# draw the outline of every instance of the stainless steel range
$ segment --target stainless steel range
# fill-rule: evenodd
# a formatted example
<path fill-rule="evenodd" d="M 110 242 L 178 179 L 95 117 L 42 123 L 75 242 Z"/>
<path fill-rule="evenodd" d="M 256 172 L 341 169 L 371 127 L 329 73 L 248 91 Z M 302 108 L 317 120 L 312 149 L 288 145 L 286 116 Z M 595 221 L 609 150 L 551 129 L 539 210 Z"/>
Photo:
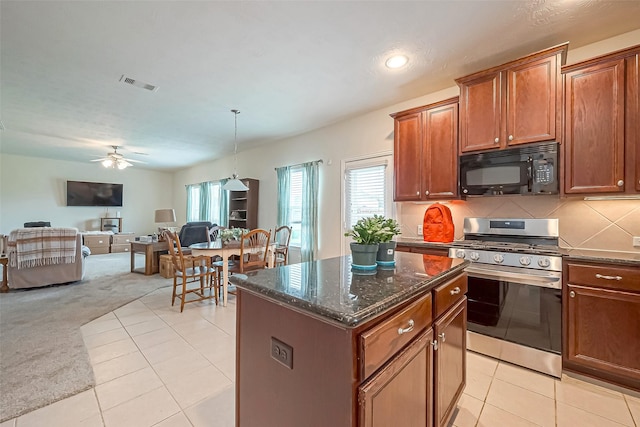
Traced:
<path fill-rule="evenodd" d="M 548 374 L 560 378 L 562 369 L 561 356 L 561 315 L 562 259 L 558 249 L 559 223 L 557 219 L 502 219 L 464 218 L 464 240 L 454 242 L 448 256 L 455 258 L 465 258 L 473 263 L 466 269 L 468 276 L 468 349 Z"/>

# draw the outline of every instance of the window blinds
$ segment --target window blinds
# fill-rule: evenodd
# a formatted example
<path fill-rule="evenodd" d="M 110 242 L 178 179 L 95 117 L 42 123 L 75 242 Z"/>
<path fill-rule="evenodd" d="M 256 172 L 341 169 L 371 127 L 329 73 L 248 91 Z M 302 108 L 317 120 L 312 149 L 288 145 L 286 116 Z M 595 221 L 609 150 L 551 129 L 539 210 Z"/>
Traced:
<path fill-rule="evenodd" d="M 386 198 L 385 189 L 385 177 L 386 161 L 378 164 L 361 166 L 347 167 L 345 171 L 345 184 L 346 228 L 351 229 L 360 218 L 373 216 L 374 214 L 385 215 Z"/>

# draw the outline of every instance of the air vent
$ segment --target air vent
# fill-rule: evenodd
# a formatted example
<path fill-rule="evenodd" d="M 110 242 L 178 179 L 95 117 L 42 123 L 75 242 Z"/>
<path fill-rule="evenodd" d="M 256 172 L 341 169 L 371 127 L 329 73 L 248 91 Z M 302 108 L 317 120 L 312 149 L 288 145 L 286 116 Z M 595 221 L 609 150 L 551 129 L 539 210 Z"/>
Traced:
<path fill-rule="evenodd" d="M 158 86 L 155 86 L 126 76 L 122 75 L 120 79 L 121 82 L 137 87 L 148 90 L 154 92 L 158 90 Z"/>
<path fill-rule="evenodd" d="M 5 129 L 5 127 L 2 121 L 0 119 L 0 131 L 4 131 Z"/>

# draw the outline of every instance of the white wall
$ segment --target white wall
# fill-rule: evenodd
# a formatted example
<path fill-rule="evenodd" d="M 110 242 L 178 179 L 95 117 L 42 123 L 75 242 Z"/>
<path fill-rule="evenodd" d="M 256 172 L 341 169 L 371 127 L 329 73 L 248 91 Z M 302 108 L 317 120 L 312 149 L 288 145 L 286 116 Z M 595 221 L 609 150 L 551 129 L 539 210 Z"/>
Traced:
<path fill-rule="evenodd" d="M 106 169 L 97 164 L 54 160 L 3 154 L 0 157 L 0 233 L 5 234 L 29 221 L 49 221 L 54 226 L 75 227 L 81 230 L 98 230 L 100 225 L 99 217 L 105 217 L 108 208 L 110 216 L 116 216 L 116 211 L 120 211 L 124 230 L 143 234 L 153 233 L 158 227 L 154 222 L 154 209 L 173 207 L 173 173 L 150 171 L 134 167 L 123 170 Z M 123 208 L 86 207 L 66 207 L 66 180 L 119 183 L 123 183 Z"/>

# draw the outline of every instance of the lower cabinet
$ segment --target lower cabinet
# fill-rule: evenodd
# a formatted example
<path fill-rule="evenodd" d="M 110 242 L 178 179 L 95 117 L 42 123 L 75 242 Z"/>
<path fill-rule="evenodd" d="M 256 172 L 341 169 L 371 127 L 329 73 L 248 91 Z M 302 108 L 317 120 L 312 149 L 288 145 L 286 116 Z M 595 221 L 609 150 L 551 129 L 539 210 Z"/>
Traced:
<path fill-rule="evenodd" d="M 588 264 L 569 262 L 566 269 L 568 277 L 564 300 L 565 323 L 565 336 L 563 369 L 580 373 L 620 385 L 640 390 L 640 313 L 640 269 L 620 266 L 600 264 Z"/>
<path fill-rule="evenodd" d="M 454 411 L 466 384 L 466 343 L 467 301 L 463 293 L 461 298 L 454 300 L 453 307 L 443 307 L 447 310 L 427 330 L 412 341 L 407 347 L 392 358 L 376 373 L 358 388 L 359 427 L 376 427 L 399 426 L 416 427 L 432 426 L 441 427 L 446 426 Z M 444 291 L 448 294 L 457 287 L 466 286 L 466 277 L 439 286 L 434 292 Z M 437 296 L 434 312 L 437 308 Z"/>
<path fill-rule="evenodd" d="M 435 360 L 434 417 L 436 426 L 445 426 L 453 412 L 466 384 L 466 326 L 467 320 L 466 297 L 433 324 L 437 338 L 438 346 L 435 352 Z"/>
<path fill-rule="evenodd" d="M 432 404 L 431 400 L 433 385 L 433 330 L 430 328 L 390 362 L 377 374 L 359 388 L 359 427 L 382 427 L 395 426 L 417 427 L 432 426 Z"/>

